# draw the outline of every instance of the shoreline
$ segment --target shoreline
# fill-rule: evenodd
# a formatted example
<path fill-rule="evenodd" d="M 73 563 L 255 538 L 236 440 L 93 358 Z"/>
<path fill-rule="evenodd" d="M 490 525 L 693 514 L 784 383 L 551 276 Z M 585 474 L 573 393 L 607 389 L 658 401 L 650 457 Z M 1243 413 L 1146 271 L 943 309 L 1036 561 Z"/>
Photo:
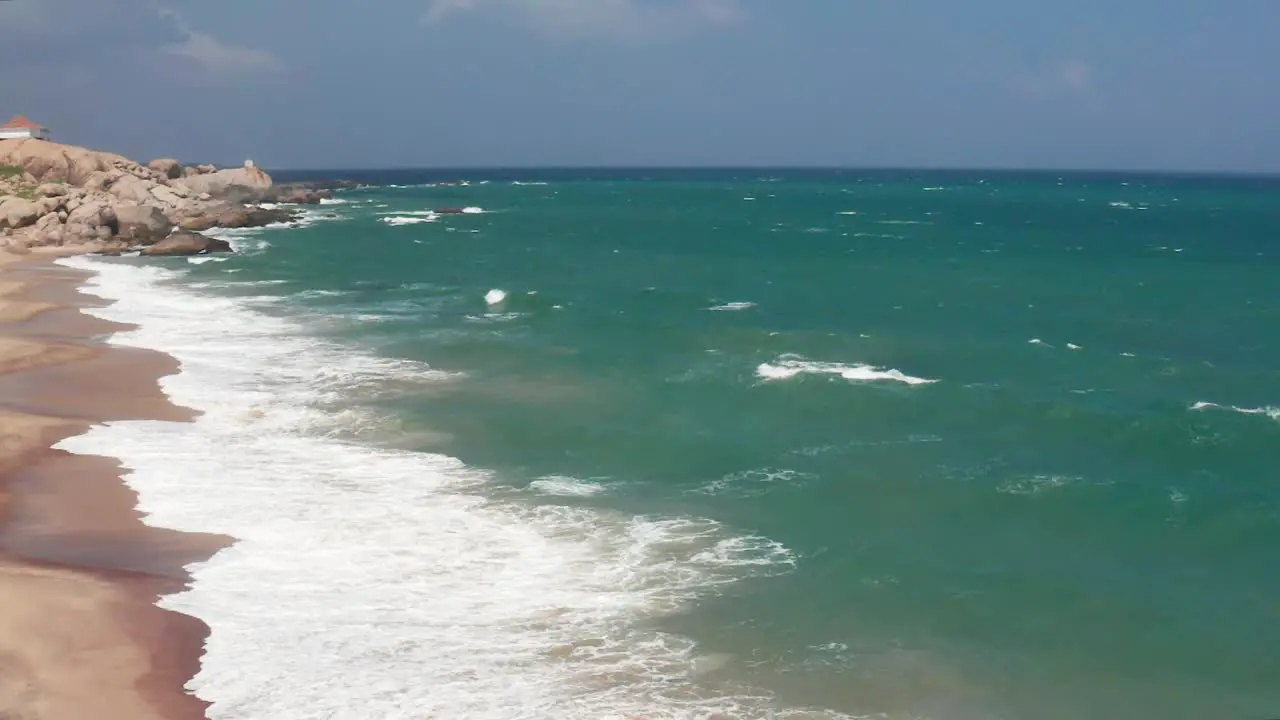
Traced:
<path fill-rule="evenodd" d="M 103 340 L 128 326 L 98 319 L 79 311 L 101 301 L 78 292 L 87 274 L 52 264 L 55 254 L 12 255 L 0 252 L 0 598 L 0 715 L 27 720 L 96 717 L 111 720 L 204 718 L 208 705 L 184 688 L 198 671 L 209 629 L 202 620 L 158 607 L 159 597 L 184 590 L 191 580 L 185 566 L 208 559 L 232 540 L 223 536 L 180 532 L 146 525 L 137 509 L 137 495 L 125 481 L 115 458 L 71 454 L 51 446 L 98 423 L 122 420 L 191 421 L 198 413 L 172 404 L 159 387 L 158 379 L 178 371 L 178 362 L 164 353 L 108 346 Z"/>

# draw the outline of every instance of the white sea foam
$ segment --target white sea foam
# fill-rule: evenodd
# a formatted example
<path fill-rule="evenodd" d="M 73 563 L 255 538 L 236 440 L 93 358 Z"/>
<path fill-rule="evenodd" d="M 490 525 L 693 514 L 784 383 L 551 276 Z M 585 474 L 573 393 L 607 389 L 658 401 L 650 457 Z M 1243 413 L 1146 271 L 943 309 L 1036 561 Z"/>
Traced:
<path fill-rule="evenodd" d="M 819 374 L 836 375 L 853 382 L 893 381 L 911 385 L 934 384 L 937 380 L 920 378 L 907 375 L 896 369 L 884 369 L 864 364 L 847 364 L 812 361 L 797 355 L 789 354 L 782 356 L 773 362 L 760 364 L 757 368 L 755 375 L 765 381 L 788 380 L 800 375 L 809 374 Z"/>
<path fill-rule="evenodd" d="M 811 482 L 816 479 L 814 475 L 786 468 L 767 467 L 729 474 L 711 481 L 697 488 L 691 492 L 709 495 L 720 495 L 724 494 L 746 496 L 752 496 L 765 494 L 775 487 L 795 487 Z"/>
<path fill-rule="evenodd" d="M 484 299 L 486 304 L 491 306 L 500 304 L 506 299 L 507 294 L 504 290 L 498 289 L 491 289 L 485 294 Z"/>
<path fill-rule="evenodd" d="M 383 216 L 415 216 L 434 217 L 439 216 L 437 212 L 433 210 L 402 210 L 383 213 L 379 214 Z"/>
<path fill-rule="evenodd" d="M 1272 406 L 1263 406 L 1248 408 L 1235 406 L 1223 405 L 1215 403 L 1201 401 L 1193 404 L 1189 409 L 1193 411 L 1200 411 L 1213 409 L 1230 411 L 1242 414 L 1253 415 L 1263 415 L 1273 420 L 1280 421 L 1280 407 Z"/>
<path fill-rule="evenodd" d="M 1031 476 L 1021 477 L 1006 480 L 995 489 L 998 493 L 1017 495 L 1037 495 L 1066 485 L 1073 482 L 1078 482 L 1078 478 L 1073 478 L 1060 475 L 1040 474 Z"/>
<path fill-rule="evenodd" d="M 338 205 L 347 204 L 350 202 L 346 199 L 338 198 L 323 198 L 319 200 L 319 204 L 324 205 Z"/>
<path fill-rule="evenodd" d="M 755 307 L 757 303 L 746 301 L 739 301 L 737 302 L 731 302 L 719 305 L 713 306 L 707 309 L 714 311 L 739 311 L 749 309 Z"/>
<path fill-rule="evenodd" d="M 149 524 L 231 535 L 238 542 L 194 569 L 193 588 L 161 600 L 162 606 L 203 618 L 212 628 L 201 670 L 190 685 L 217 720 L 330 718 L 617 719 L 636 716 L 692 720 L 719 713 L 738 718 L 840 717 L 834 713 L 775 710 L 762 692 L 715 692 L 693 681 L 706 664 L 690 641 L 653 631 L 648 620 L 677 610 L 720 585 L 748 575 L 783 573 L 797 562 L 787 549 L 764 537 L 736 537 L 714 521 L 679 517 L 636 517 L 562 505 L 499 500 L 490 490 L 490 476 L 447 456 L 382 449 L 351 441 L 347 428 L 365 415 L 339 411 L 351 398 L 375 392 L 386 382 L 451 382 L 450 378 L 418 363 L 381 359 L 313 338 L 292 320 L 253 311 L 238 299 L 200 293 L 171 283 L 180 272 L 76 257 L 60 263 L 97 272 L 85 290 L 117 302 L 88 312 L 139 326 L 112 338 L 118 344 L 159 349 L 181 360 L 182 371 L 161 381 L 174 402 L 204 411 L 194 423 L 113 422 L 61 442 L 60 449 L 120 457 Z M 540 489 L 568 488 L 547 477 Z"/>
<path fill-rule="evenodd" d="M 546 495 L 576 497 L 587 497 L 596 495 L 601 493 L 606 489 L 604 485 L 598 482 L 562 476 L 548 476 L 531 482 L 529 488 Z"/>
<path fill-rule="evenodd" d="M 381 222 L 393 226 L 399 226 L 435 222 L 439 216 L 433 213 L 424 215 L 412 215 L 406 214 L 385 216 L 380 218 Z"/>

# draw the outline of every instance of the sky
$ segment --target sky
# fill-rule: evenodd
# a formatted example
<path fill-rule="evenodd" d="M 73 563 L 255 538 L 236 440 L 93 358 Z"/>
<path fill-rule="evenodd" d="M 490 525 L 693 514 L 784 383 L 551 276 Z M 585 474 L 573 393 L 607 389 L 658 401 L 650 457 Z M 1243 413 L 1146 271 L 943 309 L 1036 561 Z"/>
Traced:
<path fill-rule="evenodd" d="M 248 156 L 267 168 L 324 168 L 582 166 L 795 166 L 1019 168 L 1280 172 L 1280 3 L 1275 0 L 1080 0 L 1038 3 L 1015 0 L 247 0 L 0 0 L 0 115 L 25 114 L 49 127 L 55 140 L 118 152 L 135 158 L 176 157 L 187 162 L 239 163 Z"/>

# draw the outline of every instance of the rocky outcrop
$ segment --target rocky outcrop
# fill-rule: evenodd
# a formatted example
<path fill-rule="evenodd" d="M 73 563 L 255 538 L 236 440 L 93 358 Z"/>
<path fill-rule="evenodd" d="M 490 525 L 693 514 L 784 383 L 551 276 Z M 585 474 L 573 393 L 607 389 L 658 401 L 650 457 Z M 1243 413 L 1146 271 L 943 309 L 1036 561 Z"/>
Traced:
<path fill-rule="evenodd" d="M 83 148 L 33 139 L 9 139 L 0 141 L 0 165 L 21 166 L 39 183 L 58 182 L 81 186 L 93 172 L 112 170 L 118 164 L 127 165 L 133 164 L 122 156 L 94 151 Z"/>
<path fill-rule="evenodd" d="M 230 244 L 225 241 L 190 232 L 177 232 L 148 247 L 143 248 L 139 254 L 147 256 L 185 256 L 205 254 L 216 252 L 232 252 Z"/>
<path fill-rule="evenodd" d="M 252 205 L 268 197 L 279 200 L 268 174 L 252 166 L 222 170 L 209 165 L 183 167 L 176 159 L 162 158 L 143 165 L 118 155 L 33 139 L 0 141 L 0 247 L 22 248 L 53 246 L 75 251 L 119 252 L 130 249 L 153 248 L 172 236 L 179 239 L 147 254 L 181 254 L 191 252 L 222 252 L 231 249 L 223 242 L 188 233 L 219 227 L 254 227 L 295 220 L 295 214 L 283 208 L 267 209 Z M 317 201 L 328 195 L 308 191 L 288 194 L 294 201 Z"/>
<path fill-rule="evenodd" d="M 264 201 L 283 204 L 319 204 L 321 200 L 333 198 L 332 190 L 324 189 L 318 189 L 299 184 L 288 184 L 272 187 L 264 196 Z"/>
<path fill-rule="evenodd" d="M 295 217 L 293 213 L 282 209 L 274 209 L 244 207 L 227 210 L 217 216 L 217 226 L 225 228 L 243 228 L 260 227 L 271 224 L 294 221 Z"/>

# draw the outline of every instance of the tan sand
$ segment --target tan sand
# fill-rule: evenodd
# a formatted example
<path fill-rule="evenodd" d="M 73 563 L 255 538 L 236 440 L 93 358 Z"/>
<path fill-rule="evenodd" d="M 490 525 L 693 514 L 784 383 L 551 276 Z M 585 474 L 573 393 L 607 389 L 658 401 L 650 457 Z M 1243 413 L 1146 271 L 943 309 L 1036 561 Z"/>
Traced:
<path fill-rule="evenodd" d="M 158 595 L 181 590 L 189 580 L 184 565 L 206 559 L 229 542 L 227 538 L 153 528 L 142 524 L 135 493 L 121 480 L 119 464 L 111 458 L 76 456 L 49 447 L 62 438 L 85 431 L 94 422 L 129 419 L 190 420 L 194 412 L 171 405 L 159 390 L 157 379 L 178 369 L 173 358 L 156 353 L 104 347 L 94 339 L 122 328 L 77 312 L 89 300 L 74 291 L 83 274 L 47 264 L 48 255 L 17 257 L 0 253 L 0 717 L 27 720 L 205 718 L 206 705 L 183 689 L 197 669 L 208 627 L 198 620 L 154 606 Z"/>

